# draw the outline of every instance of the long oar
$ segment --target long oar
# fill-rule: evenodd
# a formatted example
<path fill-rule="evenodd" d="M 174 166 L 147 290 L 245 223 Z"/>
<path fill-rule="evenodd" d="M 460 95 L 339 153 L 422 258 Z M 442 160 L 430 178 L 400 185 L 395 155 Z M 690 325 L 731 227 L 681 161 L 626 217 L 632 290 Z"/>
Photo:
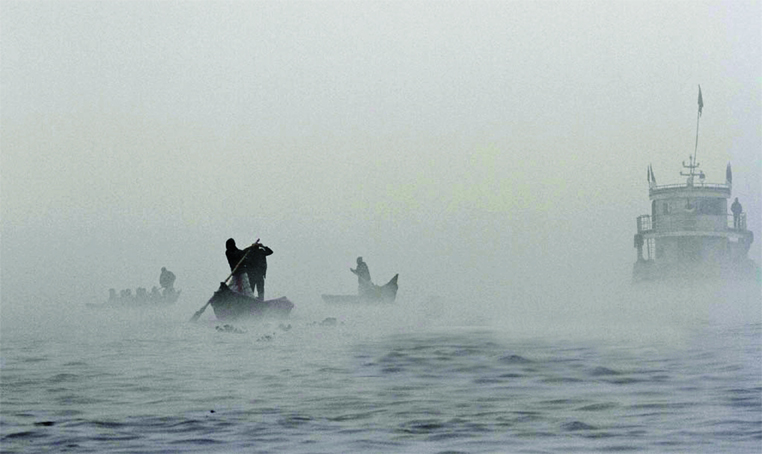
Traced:
<path fill-rule="evenodd" d="M 214 295 L 205 305 L 192 316 L 189 322 L 196 322 L 205 310 L 212 301 Z M 241 259 L 236 265 L 233 269 L 230 274 L 223 282 L 226 283 L 231 278 L 238 268 L 243 262 L 246 257 L 251 250 L 252 249 L 248 249 Z"/>

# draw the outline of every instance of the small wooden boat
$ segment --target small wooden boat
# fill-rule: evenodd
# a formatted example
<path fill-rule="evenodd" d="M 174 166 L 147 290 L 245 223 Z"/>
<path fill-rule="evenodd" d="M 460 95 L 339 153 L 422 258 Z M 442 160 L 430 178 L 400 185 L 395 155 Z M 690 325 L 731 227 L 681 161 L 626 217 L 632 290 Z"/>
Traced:
<path fill-rule="evenodd" d="M 138 291 L 136 295 L 128 294 L 117 296 L 113 293 L 109 299 L 104 303 L 99 304 L 89 303 L 85 303 L 88 308 L 139 308 L 166 307 L 175 303 L 180 296 L 181 290 L 176 290 L 172 289 L 163 293 L 154 292 L 150 293 Z"/>
<path fill-rule="evenodd" d="M 262 300 L 249 297 L 233 291 L 223 282 L 211 298 L 210 303 L 217 319 L 223 321 L 235 320 L 247 318 L 276 317 L 287 317 L 294 306 L 293 303 L 285 297 L 269 300 Z"/>
<path fill-rule="evenodd" d="M 398 288 L 397 280 L 399 275 L 397 273 L 388 283 L 382 286 L 373 285 L 368 291 L 361 295 L 335 295 L 325 294 L 321 295 L 323 300 L 327 303 L 334 304 L 370 304 L 391 303 L 395 301 Z"/>

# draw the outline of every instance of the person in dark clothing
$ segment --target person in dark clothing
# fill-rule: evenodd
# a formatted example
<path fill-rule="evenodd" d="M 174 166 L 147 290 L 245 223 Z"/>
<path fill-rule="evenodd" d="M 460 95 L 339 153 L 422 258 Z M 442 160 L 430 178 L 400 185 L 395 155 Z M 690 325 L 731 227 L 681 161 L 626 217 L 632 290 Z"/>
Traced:
<path fill-rule="evenodd" d="M 246 250 L 242 250 L 237 248 L 236 244 L 234 239 L 230 238 L 226 241 L 226 250 L 225 254 L 231 270 L 231 272 L 234 272 L 234 275 L 238 275 L 244 272 L 245 267 L 244 263 L 239 264 L 246 254 Z M 238 267 L 236 270 L 236 265 Z"/>
<path fill-rule="evenodd" d="M 231 270 L 232 276 L 231 288 L 240 293 L 245 294 L 249 292 L 243 278 L 247 276 L 247 263 L 244 259 L 248 257 L 248 252 L 249 248 L 242 250 L 237 248 L 236 244 L 234 239 L 231 238 L 226 241 L 226 250 L 225 254 Z"/>
<path fill-rule="evenodd" d="M 736 196 L 735 200 L 731 206 L 731 212 L 733 213 L 734 225 L 734 229 L 738 230 L 740 227 L 740 215 L 743 211 L 742 206 L 739 202 Z"/>
<path fill-rule="evenodd" d="M 265 246 L 258 239 L 249 249 L 250 251 L 246 259 L 246 270 L 251 288 L 253 292 L 256 288 L 257 296 L 260 300 L 264 300 L 265 290 L 265 281 L 267 269 L 267 261 L 266 257 L 274 253 L 269 247 Z"/>
<path fill-rule="evenodd" d="M 370 273 L 367 264 L 364 262 L 362 257 L 357 257 L 357 268 L 355 269 L 350 268 L 351 272 L 358 276 L 358 294 L 361 296 L 367 294 L 372 284 Z"/>
<path fill-rule="evenodd" d="M 160 276 L 159 280 L 162 288 L 163 295 L 174 293 L 174 289 L 173 285 L 175 281 L 176 277 L 174 273 L 168 270 L 164 267 L 162 267 Z"/>

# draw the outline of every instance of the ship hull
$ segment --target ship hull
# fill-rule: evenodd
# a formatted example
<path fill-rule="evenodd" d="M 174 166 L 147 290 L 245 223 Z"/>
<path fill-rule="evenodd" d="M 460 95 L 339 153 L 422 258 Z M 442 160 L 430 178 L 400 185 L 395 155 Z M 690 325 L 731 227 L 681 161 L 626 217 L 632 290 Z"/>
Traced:
<path fill-rule="evenodd" d="M 762 280 L 760 268 L 751 258 L 736 262 L 726 263 L 661 263 L 653 261 L 637 261 L 633 267 L 633 282 L 683 281 L 688 283 L 697 282 L 726 281 L 738 281 L 759 284 Z"/>

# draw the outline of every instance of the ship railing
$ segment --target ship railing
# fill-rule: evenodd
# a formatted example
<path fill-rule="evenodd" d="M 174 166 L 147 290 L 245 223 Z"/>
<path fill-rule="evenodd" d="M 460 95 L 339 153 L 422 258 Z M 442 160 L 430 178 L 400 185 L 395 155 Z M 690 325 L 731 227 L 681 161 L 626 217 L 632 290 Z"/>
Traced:
<path fill-rule="evenodd" d="M 650 215 L 641 215 L 636 219 L 637 227 L 637 232 L 642 233 L 647 232 L 652 230 L 652 224 Z"/>
<path fill-rule="evenodd" d="M 699 215 L 683 216 L 671 215 L 657 216 L 653 219 L 651 215 L 642 215 L 636 218 L 637 230 L 638 233 L 687 231 L 720 231 L 729 230 L 746 231 L 747 227 L 747 220 L 746 213 L 740 213 L 738 221 L 738 226 L 736 229 L 734 215 Z"/>
<path fill-rule="evenodd" d="M 728 221 L 727 228 L 733 230 L 740 230 L 744 231 L 747 230 L 747 218 L 746 213 L 740 213 L 739 217 L 738 228 L 736 229 L 733 215 L 728 215 Z"/>
<path fill-rule="evenodd" d="M 650 188 L 652 191 L 657 190 L 667 189 L 674 188 L 690 188 L 690 187 L 721 189 L 729 189 L 732 187 L 728 184 L 718 183 L 699 183 L 701 182 L 691 185 L 684 183 L 680 183 L 660 185 L 655 185 Z"/>

